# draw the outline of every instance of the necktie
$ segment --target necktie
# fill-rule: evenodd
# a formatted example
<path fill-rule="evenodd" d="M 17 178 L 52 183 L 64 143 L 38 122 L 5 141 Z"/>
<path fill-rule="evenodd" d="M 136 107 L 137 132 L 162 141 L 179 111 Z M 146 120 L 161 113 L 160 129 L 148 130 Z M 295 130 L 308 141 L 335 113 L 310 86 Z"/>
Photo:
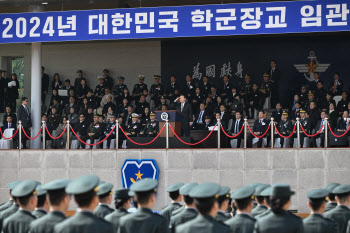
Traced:
<path fill-rule="evenodd" d="M 221 112 L 221 116 L 220 119 L 222 120 L 224 113 L 225 112 Z"/>
<path fill-rule="evenodd" d="M 238 132 L 238 128 L 239 120 L 236 120 L 236 123 L 234 133 L 237 134 Z"/>
<path fill-rule="evenodd" d="M 181 113 L 183 111 L 184 105 L 185 104 L 181 104 Z"/>
<path fill-rule="evenodd" d="M 319 130 L 321 129 L 324 123 L 324 120 L 322 120 Z M 323 131 L 323 130 L 322 129 L 322 131 Z"/>
<path fill-rule="evenodd" d="M 188 84 L 188 88 L 190 88 L 190 83 L 188 81 L 187 86 Z"/>
<path fill-rule="evenodd" d="M 337 81 L 334 82 L 334 87 L 338 87 L 337 86 Z M 333 90 L 333 93 L 335 93 L 336 88 Z"/>
<path fill-rule="evenodd" d="M 200 112 L 200 113 L 197 123 L 198 123 L 202 122 L 202 118 L 203 112 Z"/>
<path fill-rule="evenodd" d="M 11 128 L 11 123 L 9 123 L 8 128 Z"/>

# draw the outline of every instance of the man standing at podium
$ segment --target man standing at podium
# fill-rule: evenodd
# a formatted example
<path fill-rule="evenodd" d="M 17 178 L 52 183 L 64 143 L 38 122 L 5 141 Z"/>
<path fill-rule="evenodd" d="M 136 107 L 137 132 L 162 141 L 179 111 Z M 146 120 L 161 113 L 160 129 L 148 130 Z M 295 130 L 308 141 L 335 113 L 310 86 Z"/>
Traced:
<path fill-rule="evenodd" d="M 186 98 L 184 94 L 182 94 L 177 98 L 176 98 L 174 102 L 176 103 L 177 103 L 176 108 L 176 111 L 180 112 L 184 117 L 183 121 L 181 125 L 181 136 L 185 135 L 183 136 L 189 137 L 190 135 L 190 124 L 188 123 L 192 122 L 193 118 L 192 112 L 191 105 L 190 103 L 186 102 Z M 176 102 L 180 101 L 180 103 L 178 103 Z"/>

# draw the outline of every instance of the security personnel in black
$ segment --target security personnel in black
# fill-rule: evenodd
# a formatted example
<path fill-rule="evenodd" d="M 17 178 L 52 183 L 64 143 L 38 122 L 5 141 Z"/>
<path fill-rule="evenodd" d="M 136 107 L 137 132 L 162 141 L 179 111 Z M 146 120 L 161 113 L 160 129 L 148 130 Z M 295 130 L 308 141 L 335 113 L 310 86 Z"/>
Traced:
<path fill-rule="evenodd" d="M 132 121 L 130 125 L 129 123 L 127 127 L 126 134 L 130 137 L 137 137 L 140 132 L 142 128 L 141 124 L 138 122 L 139 118 L 138 119 L 138 114 L 134 113 L 132 113 Z"/>
<path fill-rule="evenodd" d="M 155 137 L 157 134 L 159 130 L 159 124 L 156 120 L 156 114 L 153 112 L 151 112 L 150 115 L 150 119 L 146 124 L 140 133 L 140 135 L 145 136 L 151 137 Z"/>
<path fill-rule="evenodd" d="M 311 210 L 311 214 L 306 218 L 303 221 L 304 229 L 304 233 L 327 233 L 331 232 L 333 233 L 337 233 L 339 232 L 338 225 L 333 221 L 324 217 L 323 218 L 324 209 L 325 211 L 327 201 L 326 200 L 329 193 L 326 189 L 317 189 L 311 191 L 307 193 L 307 196 L 309 200 L 308 202 L 308 206 Z"/>
<path fill-rule="evenodd" d="M 307 134 L 309 134 L 311 133 L 311 124 L 309 119 L 307 118 L 306 117 L 306 111 L 303 109 L 301 109 L 300 112 L 300 147 L 303 147 L 304 142 L 304 138 L 307 137 L 301 128 L 302 126 L 304 130 Z M 297 135 L 295 133 L 293 136 L 293 139 L 296 138 L 297 138 Z M 293 144 L 293 140 L 292 139 L 290 143 L 291 144 L 291 148 Z"/>
<path fill-rule="evenodd" d="M 80 89 L 82 85 L 81 84 L 81 80 L 84 80 L 82 79 L 86 80 L 83 76 L 82 78 L 83 72 L 82 70 L 78 70 L 77 72 L 78 76 L 76 79 L 75 77 L 74 86 L 75 93 L 77 93 L 79 89 Z"/>
<path fill-rule="evenodd" d="M 299 217 L 287 211 L 289 209 L 291 202 L 291 196 L 295 193 L 290 190 L 290 186 L 286 184 L 276 184 L 272 186 L 271 195 L 271 212 L 263 217 L 258 218 L 254 226 L 254 232 L 257 233 L 302 233 L 304 232 L 302 219 Z"/>
<path fill-rule="evenodd" d="M 170 197 L 172 201 L 171 204 L 170 204 L 161 211 L 161 215 L 167 218 L 168 222 L 170 222 L 170 219 L 173 211 L 183 206 L 179 203 L 182 201 L 182 196 L 179 192 L 180 188 L 185 184 L 181 182 L 179 182 L 177 183 L 172 184 L 166 188 L 166 190 L 169 194 L 169 198 Z"/>
<path fill-rule="evenodd" d="M 49 209 L 49 202 L 47 198 L 47 192 L 46 190 L 42 188 L 42 185 L 38 185 L 36 189 L 37 191 L 37 199 L 38 199 L 36 208 L 34 210 L 32 213 L 32 215 L 38 219 L 44 216 L 48 213 Z"/>
<path fill-rule="evenodd" d="M 340 185 L 333 190 L 333 192 L 336 196 L 338 205 L 333 209 L 324 213 L 324 217 L 331 219 L 337 223 L 339 228 L 339 233 L 346 233 L 348 223 L 350 219 L 350 211 L 349 207 L 350 201 L 350 185 Z"/>
<path fill-rule="evenodd" d="M 292 133 L 293 127 L 292 122 L 288 120 L 288 113 L 285 111 L 283 111 L 281 119 L 278 124 L 277 127 L 279 133 L 284 136 L 288 136 Z M 285 139 L 278 134 L 275 134 L 276 138 L 280 138 L 280 142 L 281 148 L 283 148 L 284 142 Z"/>
<path fill-rule="evenodd" d="M 263 99 L 262 103 L 263 102 L 264 103 L 266 98 L 270 97 L 271 92 L 272 88 L 272 82 L 269 81 L 269 75 L 265 73 L 263 76 L 263 82 L 261 82 L 259 89 L 259 91 L 262 93 Z"/>
<path fill-rule="evenodd" d="M 115 128 L 116 124 L 116 116 L 112 115 L 111 114 L 109 123 L 107 124 L 103 134 L 100 138 L 100 140 L 103 140 L 108 135 L 110 136 L 106 139 L 107 143 L 107 147 L 108 149 L 110 148 L 110 144 L 112 139 L 116 139 L 116 131 L 117 129 Z M 101 149 L 103 147 L 103 143 L 101 143 L 100 146 Z M 112 129 L 114 131 L 111 133 Z"/>
<path fill-rule="evenodd" d="M 55 180 L 48 183 L 42 186 L 47 192 L 50 203 L 50 212 L 46 215 L 41 218 L 31 222 L 28 233 L 53 233 L 55 225 L 62 221 L 66 219 L 64 212 L 68 209 L 70 202 L 70 196 L 65 192 L 65 188 L 69 183 L 70 181 L 66 179 L 58 179 L 60 180 Z"/>
<path fill-rule="evenodd" d="M 184 206 L 173 211 L 170 223 L 170 232 L 173 233 L 176 231 L 176 227 L 197 217 L 198 213 L 196 209 L 195 208 L 194 199 L 189 196 L 189 192 L 195 187 L 199 184 L 195 183 L 189 183 L 182 186 L 179 191 L 181 195 L 183 195 L 184 200 L 185 204 Z"/>
<path fill-rule="evenodd" d="M 107 87 L 111 90 L 112 90 L 114 85 L 113 80 L 113 78 L 109 76 L 109 71 L 108 69 L 104 69 L 103 72 L 104 83 L 106 87 Z"/>
<path fill-rule="evenodd" d="M 160 83 L 160 75 L 154 75 L 154 78 L 155 84 L 152 85 L 150 91 L 151 99 L 154 100 L 154 104 L 157 106 L 159 104 L 159 100 L 164 94 L 164 88 L 163 84 Z"/>
<path fill-rule="evenodd" d="M 87 132 L 88 134 L 87 140 L 88 139 L 90 139 L 90 144 L 91 144 L 95 143 L 95 139 L 99 139 L 103 131 L 103 129 L 101 126 L 100 128 L 101 124 L 98 120 L 99 116 L 98 115 L 94 115 L 93 121 L 90 125 Z M 91 147 L 92 149 L 92 146 Z"/>
<path fill-rule="evenodd" d="M 115 207 L 116 209 L 105 217 L 105 220 L 111 223 L 114 227 L 114 232 L 116 233 L 118 230 L 119 226 L 120 218 L 130 213 L 127 210 L 131 207 L 131 199 L 133 195 L 133 191 L 131 193 L 129 189 L 118 189 L 114 191 L 114 199 Z"/>
<path fill-rule="evenodd" d="M 328 190 L 329 194 L 328 195 L 328 202 L 326 206 L 325 212 L 326 212 L 336 207 L 337 205 L 337 203 L 335 199 L 335 193 L 334 195 L 333 190 L 337 187 L 341 185 L 338 183 L 331 183 L 327 185 L 325 189 Z"/>
<path fill-rule="evenodd" d="M 249 105 L 250 94 L 252 86 L 252 84 L 250 82 L 250 76 L 246 75 L 244 81 L 246 81 L 242 84 L 240 94 L 242 96 L 244 103 L 245 106 L 249 106 L 250 104 Z M 246 115 L 249 116 L 249 112 L 246 112 Z"/>
<path fill-rule="evenodd" d="M 135 105 L 136 104 L 139 102 L 140 98 L 140 97 L 143 93 L 144 90 L 148 90 L 147 86 L 148 85 L 144 84 L 144 77 L 143 75 L 139 75 L 139 83 L 134 85 L 133 92 L 132 90 L 132 95 L 135 101 Z"/>
<path fill-rule="evenodd" d="M 75 201 L 79 207 L 76 212 L 75 215 L 55 225 L 54 229 L 54 233 L 77 233 L 75 232 L 84 233 L 114 233 L 112 225 L 104 220 L 98 218 L 93 214 L 93 210 L 95 209 L 98 204 L 98 197 L 96 194 L 98 190 L 99 178 L 94 175 L 86 175 L 76 179 L 68 184 L 65 190 L 68 194 L 74 195 Z"/>
<path fill-rule="evenodd" d="M 14 203 L 14 199 L 12 195 L 11 194 L 12 189 L 18 184 L 21 182 L 19 181 L 14 181 L 9 183 L 8 182 L 7 187 L 9 191 L 10 198 L 7 202 L 2 204 L 0 207 L 0 212 L 1 212 L 11 207 Z M 0 215 L 1 217 L 1 213 Z M 1 226 L 0 228 L 1 230 Z"/>
<path fill-rule="evenodd" d="M 108 206 L 112 203 L 113 196 L 112 198 L 113 191 L 112 193 L 113 184 L 109 183 L 103 183 L 98 186 L 98 190 L 96 194 L 97 194 L 99 199 L 99 203 L 95 210 L 94 211 L 95 216 L 101 219 L 104 219 L 105 217 L 106 216 L 114 211 L 113 209 Z"/>
<path fill-rule="evenodd" d="M 136 212 L 127 215 L 121 218 L 119 225 L 118 233 L 169 233 L 169 223 L 166 218 L 158 214 L 152 212 L 152 209 L 156 201 L 156 197 L 155 195 L 158 184 L 157 180 L 149 179 L 142 179 L 131 185 L 130 190 L 135 193 L 138 204 L 138 208 Z"/>
<path fill-rule="evenodd" d="M 218 222 L 224 223 L 225 221 L 229 219 L 229 215 L 228 217 L 225 212 L 227 210 L 228 206 L 229 199 L 230 195 L 229 196 L 230 189 L 229 187 L 221 186 L 218 195 L 219 195 L 218 200 L 219 209 L 215 218 Z"/>
<path fill-rule="evenodd" d="M 232 218 L 226 221 L 225 224 L 229 226 L 232 232 L 237 233 L 253 233 L 255 221 L 256 220 L 249 215 L 252 210 L 253 206 L 253 202 L 255 189 L 251 186 L 246 186 L 244 187 L 239 189 L 235 191 L 235 192 L 231 194 L 231 198 L 234 200 L 237 207 L 237 212 L 234 218 Z"/>
<path fill-rule="evenodd" d="M 103 96 L 105 95 L 105 90 L 104 77 L 100 76 L 98 77 L 99 83 L 96 87 L 94 92 L 96 101 L 98 105 L 97 107 L 99 106 Z"/>
<path fill-rule="evenodd" d="M 2 229 L 4 233 L 27 233 L 29 228 L 30 223 L 36 219 L 31 213 L 37 205 L 37 199 L 36 192 L 37 182 L 33 180 L 25 180 L 18 184 L 12 191 L 12 195 L 17 197 L 20 207 L 21 208 L 9 217 L 4 220 Z"/>
<path fill-rule="evenodd" d="M 126 84 L 125 86 L 124 82 L 125 78 L 121 76 L 119 76 L 118 79 L 118 83 L 114 88 L 113 94 L 115 98 L 117 105 L 117 106 L 121 104 L 122 104 L 124 89 L 128 89 Z"/>
<path fill-rule="evenodd" d="M 258 204 L 251 212 L 251 217 L 256 218 L 254 217 L 264 212 L 268 209 L 266 205 L 264 203 L 264 196 L 262 196 L 262 192 L 267 188 L 271 186 L 270 185 L 264 184 L 260 184 L 255 188 L 254 197 L 255 195 L 255 200 Z"/>
<path fill-rule="evenodd" d="M 198 185 L 191 190 L 189 194 L 190 197 L 195 199 L 195 205 L 199 213 L 197 217 L 185 223 L 178 226 L 175 231 L 177 233 L 192 233 L 196 232 L 205 233 L 233 233 L 228 226 L 219 222 L 214 219 L 217 214 L 218 208 L 218 201 L 220 186 L 214 183 L 204 183 L 199 185 Z"/>
<path fill-rule="evenodd" d="M 135 113 L 136 113 L 140 115 L 144 115 L 145 108 L 150 108 L 150 106 L 148 102 L 146 102 L 146 96 L 142 94 L 139 101 L 136 105 L 135 110 L 134 109 Z"/>
<path fill-rule="evenodd" d="M 223 78 L 224 84 L 223 82 L 221 93 L 220 91 L 220 95 L 222 99 L 222 100 L 226 100 L 230 94 L 232 90 L 232 86 L 229 82 L 229 78 L 226 74 Z"/>

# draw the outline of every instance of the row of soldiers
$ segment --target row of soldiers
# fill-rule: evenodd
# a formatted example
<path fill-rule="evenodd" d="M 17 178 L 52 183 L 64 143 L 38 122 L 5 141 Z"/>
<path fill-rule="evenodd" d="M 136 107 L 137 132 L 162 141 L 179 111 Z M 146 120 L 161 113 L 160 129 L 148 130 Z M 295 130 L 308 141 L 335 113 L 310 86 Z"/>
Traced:
<path fill-rule="evenodd" d="M 85 175 L 72 181 L 64 179 L 55 180 L 42 185 L 35 180 L 16 181 L 8 184 L 11 199 L 6 203 L 0 206 L 0 227 L 4 233 L 90 233 L 103 232 L 132 233 L 188 233 L 192 232 L 209 233 L 273 233 L 277 232 L 296 233 L 350 233 L 350 185 L 330 184 L 324 189 L 313 190 L 307 193 L 308 205 L 312 213 L 304 220 L 288 211 L 291 204 L 291 196 L 295 194 L 287 184 L 276 184 L 272 186 L 266 184 L 256 183 L 245 186 L 236 190 L 230 194 L 230 188 L 213 183 L 177 183 L 170 185 L 166 190 L 173 201 L 159 213 L 152 210 L 156 202 L 156 197 L 158 182 L 152 179 L 141 179 L 132 184 L 130 189 L 123 188 L 112 191 L 113 184 L 102 182 L 96 175 Z M 72 217 L 67 218 L 65 212 L 69 207 L 72 195 L 79 208 Z M 115 210 L 110 207 L 114 197 Z M 183 199 L 185 204 L 181 205 Z"/>

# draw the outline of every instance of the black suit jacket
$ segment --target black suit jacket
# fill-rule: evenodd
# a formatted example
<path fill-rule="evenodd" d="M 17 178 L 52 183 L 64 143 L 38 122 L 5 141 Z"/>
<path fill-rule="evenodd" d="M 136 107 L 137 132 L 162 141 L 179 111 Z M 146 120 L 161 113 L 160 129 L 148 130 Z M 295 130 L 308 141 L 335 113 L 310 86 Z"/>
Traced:
<path fill-rule="evenodd" d="M 240 129 L 241 130 L 244 123 L 244 120 L 241 118 L 238 125 L 237 133 L 239 133 Z M 232 123 L 232 125 L 230 131 L 232 133 L 234 133 L 236 122 L 238 120 L 234 120 Z M 244 134 L 242 133 L 237 137 L 239 137 L 243 138 Z"/>
<path fill-rule="evenodd" d="M 192 110 L 191 105 L 190 103 L 186 102 L 184 104 L 183 111 L 181 112 L 181 103 L 177 103 L 176 110 L 182 114 L 184 117 L 184 123 L 192 122 L 193 118 Z"/>
<path fill-rule="evenodd" d="M 275 81 L 273 82 L 278 83 L 280 80 L 280 70 L 276 67 L 274 71 L 272 71 L 271 67 L 267 72 L 267 74 L 271 75 L 270 76 L 270 80 Z"/>
<path fill-rule="evenodd" d="M 253 132 L 260 132 L 261 134 L 265 133 L 269 125 L 269 122 L 265 119 L 264 118 L 261 124 L 260 123 L 260 119 L 259 119 L 255 121 L 253 129 Z M 257 135 L 260 136 L 262 135 Z"/>
<path fill-rule="evenodd" d="M 31 115 L 30 112 L 28 116 L 27 112 L 23 106 L 24 105 L 20 105 L 18 108 L 17 114 L 17 118 L 18 122 L 20 121 L 22 122 L 22 126 L 25 128 L 30 128 L 32 125 L 31 119 Z M 28 111 L 29 113 L 29 108 Z"/>
<path fill-rule="evenodd" d="M 340 118 L 337 124 L 336 128 L 342 130 L 346 130 L 347 128 L 347 122 L 343 120 L 345 119 L 341 118 L 341 120 Z"/>

